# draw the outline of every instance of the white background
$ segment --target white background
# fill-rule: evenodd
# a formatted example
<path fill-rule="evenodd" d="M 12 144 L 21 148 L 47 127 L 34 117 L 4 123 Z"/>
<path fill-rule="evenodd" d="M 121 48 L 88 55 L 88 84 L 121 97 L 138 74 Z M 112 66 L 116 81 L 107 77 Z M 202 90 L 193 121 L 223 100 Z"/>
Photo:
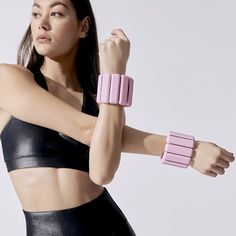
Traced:
<path fill-rule="evenodd" d="M 135 79 L 133 106 L 126 109 L 128 125 L 149 132 L 166 135 L 169 130 L 192 134 L 199 140 L 212 141 L 232 152 L 236 152 L 236 105 L 235 80 L 236 72 L 235 61 L 236 49 L 235 45 L 236 39 L 235 27 L 236 19 L 236 2 L 232 0 L 148 0 L 144 1 L 132 0 L 93 0 L 92 3 L 97 21 L 98 32 L 100 42 L 108 37 L 113 28 L 122 28 L 131 41 L 131 52 L 126 73 Z M 191 168 L 183 169 L 161 165 L 159 157 L 128 154 L 122 154 L 122 161 L 114 181 L 107 186 L 111 194 L 126 215 L 138 236 L 206 236 L 210 235 L 219 236 L 225 235 L 230 236 L 236 236 L 236 184 L 236 167 L 234 162 L 222 177 L 212 178 L 203 175 Z M 0 28 L 0 63 L 16 63 L 16 50 L 30 20 L 32 0 L 16 1 L 1 1 Z M 23 214 L 1 156 L 0 167 L 0 235 L 6 236 L 25 235 L 25 223 Z"/>

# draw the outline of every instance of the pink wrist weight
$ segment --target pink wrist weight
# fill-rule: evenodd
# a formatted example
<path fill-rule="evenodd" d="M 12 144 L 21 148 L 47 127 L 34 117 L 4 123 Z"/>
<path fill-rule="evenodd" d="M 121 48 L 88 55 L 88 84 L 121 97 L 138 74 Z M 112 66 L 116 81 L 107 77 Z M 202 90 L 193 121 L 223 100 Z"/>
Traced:
<path fill-rule="evenodd" d="M 98 78 L 97 98 L 97 102 L 100 103 L 119 104 L 125 106 L 131 106 L 132 102 L 133 90 L 133 84 L 134 82 L 132 78 L 125 75 L 115 74 L 100 74 Z"/>
<path fill-rule="evenodd" d="M 161 162 L 164 164 L 170 165 L 183 168 L 187 168 L 189 165 L 193 155 L 193 151 L 195 142 L 195 138 L 192 136 L 175 132 L 169 132 L 169 134 L 167 137 L 167 142 L 165 146 L 165 150 L 161 158 Z"/>

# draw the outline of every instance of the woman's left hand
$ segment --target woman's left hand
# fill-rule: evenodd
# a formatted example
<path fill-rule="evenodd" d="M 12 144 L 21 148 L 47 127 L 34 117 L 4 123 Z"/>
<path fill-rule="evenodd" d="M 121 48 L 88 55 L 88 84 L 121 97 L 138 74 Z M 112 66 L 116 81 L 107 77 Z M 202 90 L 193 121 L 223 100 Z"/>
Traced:
<path fill-rule="evenodd" d="M 129 40 L 123 31 L 123 30 L 119 29 L 115 29 L 111 32 L 111 36 L 102 43 L 99 46 L 100 71 L 101 74 L 125 74 L 126 70 L 126 65 L 129 57 L 130 51 L 130 42 Z"/>

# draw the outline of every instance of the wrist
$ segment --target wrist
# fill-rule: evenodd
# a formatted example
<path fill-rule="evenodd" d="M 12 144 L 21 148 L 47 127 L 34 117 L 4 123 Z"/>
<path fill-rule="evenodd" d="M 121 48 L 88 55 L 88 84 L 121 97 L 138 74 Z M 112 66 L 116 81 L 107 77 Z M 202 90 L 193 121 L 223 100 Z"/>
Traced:
<path fill-rule="evenodd" d="M 118 104 L 110 104 L 108 104 L 104 103 L 100 104 L 99 108 L 100 112 L 104 112 L 104 113 L 108 112 L 111 116 L 112 115 L 114 111 L 114 113 L 120 112 L 122 113 L 124 109 L 124 107 L 122 105 Z"/>
<path fill-rule="evenodd" d="M 189 166 L 193 167 L 194 163 L 197 153 L 197 151 L 200 141 L 195 140 L 194 145 L 193 154 L 191 160 L 189 164 Z"/>
<path fill-rule="evenodd" d="M 107 68 L 101 69 L 101 74 L 116 74 L 125 75 L 126 73 L 126 66 L 119 66 L 121 67 Z"/>
<path fill-rule="evenodd" d="M 100 107 L 99 111 L 98 120 L 102 121 L 105 125 L 106 127 L 113 126 L 120 127 L 122 126 L 123 116 L 123 112 L 124 108 L 123 107 L 119 105 L 107 104 L 101 104 Z"/>

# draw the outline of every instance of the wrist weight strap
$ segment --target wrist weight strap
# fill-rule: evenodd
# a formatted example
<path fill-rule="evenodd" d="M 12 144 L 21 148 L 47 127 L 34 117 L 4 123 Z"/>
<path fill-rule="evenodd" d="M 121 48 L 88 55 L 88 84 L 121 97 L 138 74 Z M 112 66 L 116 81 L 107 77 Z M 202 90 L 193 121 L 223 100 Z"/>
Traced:
<path fill-rule="evenodd" d="M 98 78 L 97 100 L 98 103 L 121 104 L 119 105 L 127 106 L 131 106 L 132 102 L 133 90 L 133 84 L 134 82 L 132 78 L 125 75 L 115 74 L 100 74 Z"/>
<path fill-rule="evenodd" d="M 195 138 L 192 136 L 175 132 L 169 132 L 169 134 L 167 137 L 167 142 L 165 146 L 165 150 L 161 158 L 161 162 L 164 164 L 172 165 L 178 167 L 186 168 L 189 166 L 191 159 L 193 155 L 193 151 L 195 142 Z"/>

